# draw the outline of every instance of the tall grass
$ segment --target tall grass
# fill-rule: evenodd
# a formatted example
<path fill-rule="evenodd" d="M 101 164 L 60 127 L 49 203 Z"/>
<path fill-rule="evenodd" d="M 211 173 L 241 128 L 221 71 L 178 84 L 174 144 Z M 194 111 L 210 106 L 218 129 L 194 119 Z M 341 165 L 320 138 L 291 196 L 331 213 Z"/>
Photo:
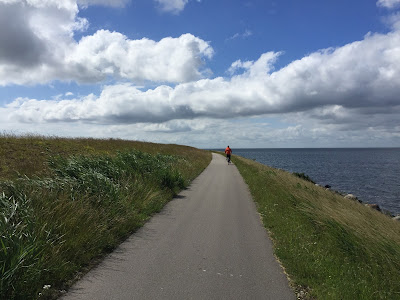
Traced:
<path fill-rule="evenodd" d="M 383 214 L 364 206 L 356 201 L 347 200 L 308 181 L 284 171 L 271 168 L 236 156 L 235 163 L 249 187 L 265 226 L 271 234 L 274 243 L 275 253 L 285 268 L 298 292 L 305 298 L 321 299 L 400 299 L 400 223 Z"/>
<path fill-rule="evenodd" d="M 122 151 L 134 149 L 150 154 L 161 154 L 177 156 L 187 159 L 184 161 L 179 161 L 181 172 L 186 178 L 191 178 L 198 168 L 204 168 L 204 162 L 211 159 L 207 152 L 190 147 L 171 144 L 160 144 L 118 139 L 68 138 L 39 136 L 31 135 L 17 136 L 9 134 L 0 134 L 0 180 L 6 180 L 18 178 L 20 174 L 30 176 L 52 176 L 52 172 L 48 165 L 48 161 L 49 157 L 58 155 L 65 156 L 88 155 L 99 155 L 106 154 L 112 156 L 116 155 L 117 151 Z"/>
<path fill-rule="evenodd" d="M 190 156 L 190 150 L 186 149 L 186 156 L 162 154 L 151 154 L 132 149 L 108 153 L 104 151 L 89 155 L 47 155 L 46 173 L 51 176 L 23 176 L 0 182 L 0 270 L 1 274 L 0 299 L 42 299 L 53 298 L 73 280 L 77 272 L 90 265 L 92 261 L 110 251 L 128 235 L 142 225 L 155 212 L 159 211 L 172 196 L 185 186 L 204 169 L 210 160 L 210 154 L 205 152 L 191 162 L 186 157 Z M 176 153 L 183 150 L 176 148 Z"/>

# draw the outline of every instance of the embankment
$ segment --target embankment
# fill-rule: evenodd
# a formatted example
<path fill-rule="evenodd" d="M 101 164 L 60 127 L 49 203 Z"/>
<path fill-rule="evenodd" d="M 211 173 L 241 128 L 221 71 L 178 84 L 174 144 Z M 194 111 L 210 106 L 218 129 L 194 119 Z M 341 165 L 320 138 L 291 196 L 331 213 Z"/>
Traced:
<path fill-rule="evenodd" d="M 273 239 L 276 255 L 286 270 L 299 297 L 306 299 L 400 299 L 400 223 L 379 212 L 354 201 L 346 199 L 339 195 L 284 171 L 271 168 L 253 161 L 234 156 L 233 160 L 249 187 L 265 226 Z"/>
<path fill-rule="evenodd" d="M 143 224 L 154 213 L 158 211 L 179 191 L 186 186 L 209 164 L 212 156 L 209 152 L 182 146 L 134 142 L 117 140 L 75 139 L 49 138 L 31 136 L 25 137 L 1 136 L 0 141 L 0 268 L 1 277 L 0 286 L 0 299 L 51 299 L 56 297 L 97 260 L 113 249 L 124 239 Z"/>

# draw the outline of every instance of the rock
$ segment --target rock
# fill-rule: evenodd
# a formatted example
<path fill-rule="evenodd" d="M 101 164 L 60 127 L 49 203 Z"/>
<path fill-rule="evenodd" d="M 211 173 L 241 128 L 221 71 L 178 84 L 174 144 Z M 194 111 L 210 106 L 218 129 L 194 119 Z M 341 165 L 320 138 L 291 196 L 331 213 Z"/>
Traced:
<path fill-rule="evenodd" d="M 348 194 L 343 197 L 346 199 L 355 200 L 359 200 L 358 199 L 355 195 L 352 194 Z"/>
<path fill-rule="evenodd" d="M 400 221 L 400 215 L 396 215 L 398 216 L 393 217 L 393 220 Z"/>
<path fill-rule="evenodd" d="M 378 204 L 365 204 L 365 206 L 369 207 L 376 210 L 380 212 L 381 210 L 381 209 Z"/>
<path fill-rule="evenodd" d="M 336 195 L 344 197 L 345 196 L 342 192 L 338 191 L 335 190 L 334 192 Z"/>
<path fill-rule="evenodd" d="M 314 185 L 319 187 L 321 185 L 318 184 L 316 184 Z"/>
<path fill-rule="evenodd" d="M 325 185 L 326 190 L 327 189 L 330 189 L 332 187 L 329 185 Z"/>
<path fill-rule="evenodd" d="M 304 299 L 305 293 L 304 291 L 299 291 L 301 292 L 297 293 L 297 298 L 300 299 Z"/>

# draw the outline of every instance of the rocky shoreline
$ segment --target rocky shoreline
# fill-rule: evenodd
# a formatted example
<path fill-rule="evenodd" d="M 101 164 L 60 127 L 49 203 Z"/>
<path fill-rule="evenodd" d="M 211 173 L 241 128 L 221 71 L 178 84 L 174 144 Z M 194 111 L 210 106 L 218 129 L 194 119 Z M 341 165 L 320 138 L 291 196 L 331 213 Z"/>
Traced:
<path fill-rule="evenodd" d="M 315 185 L 326 189 L 336 194 L 340 195 L 346 199 L 359 202 L 360 204 L 364 204 L 365 206 L 380 212 L 385 215 L 392 218 L 393 220 L 400 221 L 400 215 L 395 215 L 391 212 L 387 210 L 383 209 L 377 204 L 363 203 L 363 201 L 361 200 L 356 196 L 352 194 L 348 194 L 342 193 L 338 191 L 332 190 L 330 185 L 326 185 L 323 187 L 315 182 Z"/>

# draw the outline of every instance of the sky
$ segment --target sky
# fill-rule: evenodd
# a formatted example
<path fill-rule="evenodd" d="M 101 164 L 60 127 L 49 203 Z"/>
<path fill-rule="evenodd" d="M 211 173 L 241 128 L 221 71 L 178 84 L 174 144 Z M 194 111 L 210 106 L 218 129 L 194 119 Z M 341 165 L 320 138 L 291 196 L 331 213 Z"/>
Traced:
<path fill-rule="evenodd" d="M 203 148 L 280 148 L 349 147 L 400 147 L 400 0 L 228 0 L 0 0 L 0 133 L 21 135 L 30 134 L 49 136 L 111 138 L 186 145 Z"/>

